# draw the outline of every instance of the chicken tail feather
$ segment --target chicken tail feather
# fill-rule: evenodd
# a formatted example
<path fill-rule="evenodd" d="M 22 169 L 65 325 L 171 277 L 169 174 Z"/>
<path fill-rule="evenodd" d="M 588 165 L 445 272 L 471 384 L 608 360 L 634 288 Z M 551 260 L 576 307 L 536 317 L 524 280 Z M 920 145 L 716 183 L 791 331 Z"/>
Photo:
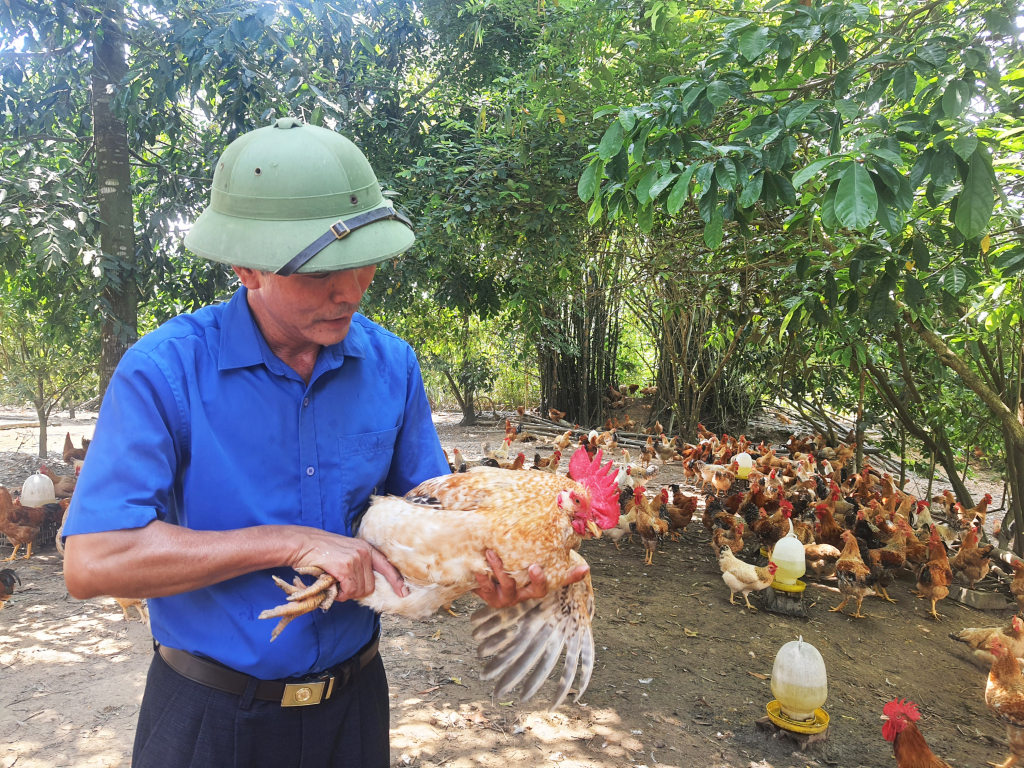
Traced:
<path fill-rule="evenodd" d="M 543 599 L 527 601 L 509 609 L 483 608 L 473 615 L 474 639 L 478 641 L 478 655 L 482 657 L 493 655 L 481 674 L 481 679 L 498 678 L 494 692 L 500 698 L 522 682 L 521 696 L 523 701 L 530 700 L 553 670 L 564 646 L 566 650 L 564 667 L 558 683 L 552 710 L 560 705 L 568 693 L 582 657 L 582 671 L 577 701 L 586 689 L 594 667 L 594 646 L 591 624 L 594 611 L 594 595 L 589 575 L 583 581 L 552 590 Z"/>

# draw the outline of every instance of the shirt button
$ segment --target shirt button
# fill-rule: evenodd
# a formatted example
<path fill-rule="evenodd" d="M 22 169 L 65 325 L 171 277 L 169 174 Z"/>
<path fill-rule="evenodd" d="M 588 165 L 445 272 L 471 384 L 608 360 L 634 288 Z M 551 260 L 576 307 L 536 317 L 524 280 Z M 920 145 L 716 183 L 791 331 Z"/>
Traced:
<path fill-rule="evenodd" d="M 315 472 L 315 470 L 313 466 L 308 466 L 306 472 L 308 476 L 313 476 Z"/>
<path fill-rule="evenodd" d="M 303 406 L 306 407 L 309 405 L 309 401 L 310 402 L 308 397 L 305 397 L 303 401 Z"/>

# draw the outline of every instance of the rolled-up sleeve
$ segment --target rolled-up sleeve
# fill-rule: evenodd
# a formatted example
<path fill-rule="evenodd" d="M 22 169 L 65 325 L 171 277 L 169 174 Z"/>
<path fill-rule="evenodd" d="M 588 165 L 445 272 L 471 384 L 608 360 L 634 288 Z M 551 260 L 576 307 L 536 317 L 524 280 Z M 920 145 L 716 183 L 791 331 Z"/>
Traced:
<path fill-rule="evenodd" d="M 182 406 L 163 371 L 148 354 L 130 349 L 122 359 L 106 391 L 95 431 L 73 496 L 64 530 L 64 536 L 144 527 L 155 519 L 174 517 L 173 487 L 182 455 Z"/>
<path fill-rule="evenodd" d="M 386 493 L 402 496 L 421 482 L 450 472 L 432 419 L 430 406 L 425 392 L 419 364 L 411 348 L 407 348 L 408 362 L 407 388 L 404 419 L 396 440 L 391 465 L 386 484 Z"/>

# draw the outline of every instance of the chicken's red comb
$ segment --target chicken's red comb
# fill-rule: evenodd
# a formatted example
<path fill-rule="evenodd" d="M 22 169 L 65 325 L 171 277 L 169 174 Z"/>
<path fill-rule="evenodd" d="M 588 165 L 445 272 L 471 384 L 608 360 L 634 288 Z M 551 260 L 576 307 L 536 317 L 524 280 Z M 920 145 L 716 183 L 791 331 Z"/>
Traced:
<path fill-rule="evenodd" d="M 883 708 L 883 714 L 893 720 L 900 715 L 904 716 L 909 720 L 915 722 L 919 720 L 921 716 L 914 703 L 905 699 L 901 700 L 897 698 L 887 703 Z"/>
<path fill-rule="evenodd" d="M 569 472 L 570 477 L 587 488 L 597 524 L 603 529 L 614 528 L 618 523 L 619 515 L 617 473 L 612 460 L 605 466 L 601 467 L 602 451 L 597 449 L 594 459 L 590 460 L 586 450 L 581 448 L 574 453 L 570 461 Z"/>

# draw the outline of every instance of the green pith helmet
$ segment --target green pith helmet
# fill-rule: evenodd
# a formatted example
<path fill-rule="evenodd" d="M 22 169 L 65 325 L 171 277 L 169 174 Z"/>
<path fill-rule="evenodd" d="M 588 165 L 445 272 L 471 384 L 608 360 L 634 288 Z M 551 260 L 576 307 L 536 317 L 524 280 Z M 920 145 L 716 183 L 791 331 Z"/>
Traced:
<path fill-rule="evenodd" d="M 282 274 L 327 272 L 376 264 L 406 251 L 415 242 L 411 222 L 393 210 L 393 204 L 382 196 L 376 176 L 362 152 L 347 138 L 330 130 L 305 124 L 295 118 L 279 118 L 270 126 L 243 135 L 228 145 L 215 168 L 210 203 L 185 237 L 185 247 L 202 257 L 226 264 L 248 267 Z"/>

